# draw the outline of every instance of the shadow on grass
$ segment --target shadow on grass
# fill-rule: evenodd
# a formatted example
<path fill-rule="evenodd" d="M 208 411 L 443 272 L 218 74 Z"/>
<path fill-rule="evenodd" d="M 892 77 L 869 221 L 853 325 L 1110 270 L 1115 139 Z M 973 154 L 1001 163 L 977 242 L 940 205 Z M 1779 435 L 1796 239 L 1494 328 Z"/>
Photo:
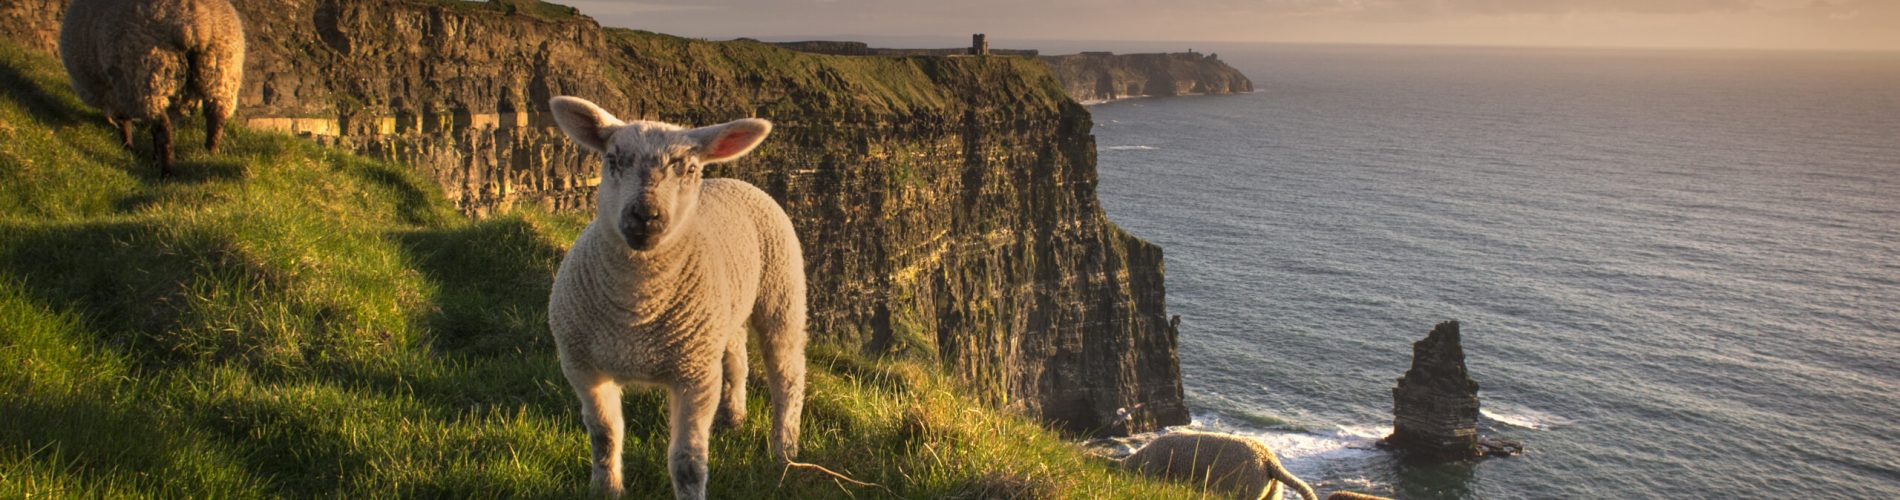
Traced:
<path fill-rule="evenodd" d="M 178 350 L 193 341 L 166 337 L 163 333 L 179 321 L 183 291 L 180 285 L 228 252 L 229 243 L 197 233 L 179 238 L 164 237 L 165 228 L 151 222 L 105 222 L 74 224 L 34 224 L 0 223 L 0 232 L 9 236 L 0 240 L 0 272 L 19 278 L 28 294 L 38 303 L 58 304 L 77 313 L 89 330 L 103 336 L 95 340 L 145 368 L 161 368 L 181 360 Z"/>
<path fill-rule="evenodd" d="M 425 318 L 432 349 L 441 352 L 478 356 L 541 354 L 551 353 L 554 347 L 547 325 L 546 307 L 554 273 L 565 251 L 551 243 L 531 222 L 518 217 L 506 217 L 466 224 L 450 229 L 427 229 L 395 233 L 392 237 L 414 266 L 435 286 L 434 309 Z"/>
<path fill-rule="evenodd" d="M 24 104 L 26 109 L 40 122 L 56 126 L 68 126 L 77 124 L 96 117 L 80 107 L 78 102 L 68 90 L 49 90 L 42 82 L 23 72 L 16 65 L 0 64 L 0 97 Z M 0 50 L 7 52 L 24 50 L 14 46 Z M 0 55 L 10 59 L 18 56 L 9 53 Z"/>
<path fill-rule="evenodd" d="M 409 224 L 424 224 L 441 222 L 437 216 L 434 208 L 438 200 L 425 190 L 421 181 L 411 172 L 406 172 L 388 164 L 376 163 L 347 170 L 352 174 L 372 184 L 383 188 L 396 197 L 397 209 L 402 221 Z"/>

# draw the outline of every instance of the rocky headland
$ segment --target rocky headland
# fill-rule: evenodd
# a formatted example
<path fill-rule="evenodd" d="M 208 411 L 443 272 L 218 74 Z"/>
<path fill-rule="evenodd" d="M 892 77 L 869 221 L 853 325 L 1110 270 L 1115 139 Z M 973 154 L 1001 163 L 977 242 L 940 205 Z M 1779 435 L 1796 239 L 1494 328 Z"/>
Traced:
<path fill-rule="evenodd" d="M 1194 52 L 1171 53 L 1117 54 L 1105 52 L 1084 52 L 1072 55 L 1041 56 L 1073 99 L 1086 103 L 1103 102 L 1126 98 L 1192 95 L 1244 93 L 1253 91 L 1252 82 L 1237 70 L 1221 61 L 1217 55 Z"/>
<path fill-rule="evenodd" d="M 1161 249 L 1124 232 L 1106 219 L 1096 198 L 1095 148 L 1090 116 L 1043 61 L 1021 57 L 848 57 L 803 53 L 751 41 L 709 42 L 604 27 L 566 7 L 523 0 L 480 2 L 421 0 L 249 0 L 235 3 L 247 22 L 248 57 L 238 120 L 255 129 L 281 129 L 366 155 L 400 161 L 431 177 L 460 209 L 475 217 L 521 205 L 585 211 L 598 181 L 590 156 L 565 142 L 544 113 L 552 95 L 581 95 L 629 117 L 702 124 L 758 115 L 779 124 L 773 138 L 747 161 L 715 168 L 710 175 L 742 178 L 765 189 L 787 207 L 806 246 L 814 339 L 876 355 L 889 354 L 927 358 L 998 403 L 1075 433 L 1137 432 L 1187 422 L 1174 339 L 1166 312 Z M 37 50 L 53 51 L 64 0 L 19 0 L 0 3 L 0 35 Z M 1120 408 L 1135 411 L 1117 423 Z"/>
<path fill-rule="evenodd" d="M 1106 52 L 1083 52 L 1079 54 L 1044 56 L 1034 49 L 991 49 L 983 35 L 975 35 L 971 48 L 909 49 L 875 48 L 862 42 L 842 41 L 806 41 L 774 43 L 773 45 L 801 52 L 836 55 L 871 56 L 950 56 L 987 55 L 1031 57 L 1046 63 L 1069 97 L 1081 103 L 1098 103 L 1127 98 L 1242 93 L 1253 92 L 1252 82 L 1242 73 L 1221 61 L 1216 54 L 1203 54 L 1196 52 L 1125 54 Z"/>

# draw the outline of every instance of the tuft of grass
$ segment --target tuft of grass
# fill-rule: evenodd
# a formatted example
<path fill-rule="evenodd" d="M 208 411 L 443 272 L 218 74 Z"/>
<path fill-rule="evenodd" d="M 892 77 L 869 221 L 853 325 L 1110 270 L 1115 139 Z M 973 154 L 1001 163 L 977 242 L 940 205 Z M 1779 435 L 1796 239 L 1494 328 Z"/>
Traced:
<path fill-rule="evenodd" d="M 56 61 L 0 41 L 0 417 L 0 497 L 577 497 L 586 493 L 589 451 L 574 398 L 560 374 L 544 311 L 550 281 L 565 248 L 587 222 L 578 215 L 522 211 L 478 221 L 461 218 L 433 185 L 402 166 L 369 160 L 289 137 L 233 128 L 221 156 L 200 151 L 201 125 L 184 124 L 178 178 L 158 180 L 143 140 L 137 153 L 123 150 L 100 116 L 73 98 Z M 769 426 L 764 387 L 755 388 L 750 421 L 713 439 L 710 493 L 719 498 L 787 497 L 1150 498 L 1193 494 L 1122 474 L 1025 419 L 994 409 L 919 361 L 863 358 L 850 348 L 814 346 L 801 458 L 881 487 L 856 488 L 806 470 L 786 470 L 765 455 Z M 667 433 L 660 394 L 636 391 L 628 397 L 627 487 L 644 498 L 671 491 L 663 470 Z"/>

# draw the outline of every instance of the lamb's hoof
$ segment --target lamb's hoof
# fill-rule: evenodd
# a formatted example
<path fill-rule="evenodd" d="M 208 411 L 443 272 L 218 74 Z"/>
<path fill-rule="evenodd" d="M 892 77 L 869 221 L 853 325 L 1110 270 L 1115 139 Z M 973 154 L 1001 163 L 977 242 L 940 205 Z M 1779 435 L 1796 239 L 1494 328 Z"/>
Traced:
<path fill-rule="evenodd" d="M 741 426 L 744 422 L 745 416 L 741 414 L 736 416 L 731 413 L 722 410 L 716 414 L 713 423 L 712 428 L 719 431 L 735 429 Z"/>

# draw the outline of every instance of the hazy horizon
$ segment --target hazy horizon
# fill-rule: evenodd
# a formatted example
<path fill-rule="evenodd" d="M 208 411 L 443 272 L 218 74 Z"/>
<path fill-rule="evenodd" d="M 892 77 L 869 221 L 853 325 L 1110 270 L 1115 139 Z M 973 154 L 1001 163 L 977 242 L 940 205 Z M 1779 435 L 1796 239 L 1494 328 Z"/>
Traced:
<path fill-rule="evenodd" d="M 916 1 L 820 0 L 781 2 L 762 0 L 651 0 L 632 2 L 609 0 L 555 0 L 578 8 L 604 25 L 704 38 L 823 38 L 838 37 L 966 40 L 970 33 L 987 33 L 999 48 L 1016 41 L 1220 42 L 1379 45 L 1900 51 L 1900 0 L 1267 0 L 1247 2 L 1234 0 L 1123 0 L 1024 2 L 976 0 L 954 4 Z"/>

